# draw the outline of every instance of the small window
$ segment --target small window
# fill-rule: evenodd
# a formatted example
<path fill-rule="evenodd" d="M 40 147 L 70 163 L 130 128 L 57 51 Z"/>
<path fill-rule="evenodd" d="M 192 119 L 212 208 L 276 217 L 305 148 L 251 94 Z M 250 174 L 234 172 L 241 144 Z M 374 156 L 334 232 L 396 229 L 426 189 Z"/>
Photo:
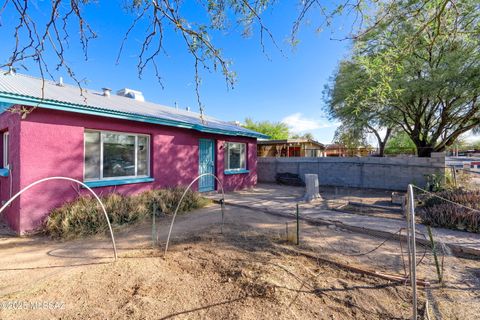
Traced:
<path fill-rule="evenodd" d="M 9 168 L 9 157 L 8 153 L 9 147 L 9 132 L 7 131 L 3 133 L 3 168 Z"/>
<path fill-rule="evenodd" d="M 149 177 L 149 136 L 145 135 L 110 132 L 92 131 L 85 131 L 85 155 L 84 162 L 85 168 L 84 175 L 84 179 L 89 181 L 96 180 L 105 180 L 119 178 L 126 178 Z"/>
<path fill-rule="evenodd" d="M 225 144 L 225 170 L 239 170 L 246 169 L 246 143 L 231 143 L 229 142 Z"/>

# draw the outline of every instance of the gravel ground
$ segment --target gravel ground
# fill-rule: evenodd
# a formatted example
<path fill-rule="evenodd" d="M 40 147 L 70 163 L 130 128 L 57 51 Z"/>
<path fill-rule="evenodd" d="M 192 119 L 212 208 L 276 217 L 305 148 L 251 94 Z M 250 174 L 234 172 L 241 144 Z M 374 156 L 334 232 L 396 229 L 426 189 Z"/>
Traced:
<path fill-rule="evenodd" d="M 400 274 L 404 271 L 398 241 L 390 241 L 368 254 L 362 254 L 378 247 L 382 239 L 353 233 L 333 227 L 315 227 L 301 224 L 302 235 L 300 247 L 285 242 L 285 219 L 245 209 L 231 208 L 227 210 L 224 234 L 220 233 L 220 215 L 216 205 L 177 217 L 171 245 L 166 257 L 162 254 L 169 218 L 158 221 L 161 244 L 153 247 L 151 223 L 147 222 L 116 232 L 119 260 L 113 264 L 111 246 L 106 236 L 60 242 L 41 237 L 20 238 L 0 237 L 0 269 L 1 319 L 255 319 L 409 319 L 411 310 L 409 286 L 354 272 L 305 256 L 304 252 L 347 265 Z M 445 260 L 448 267 L 446 286 L 432 286 L 430 292 L 437 304 L 433 307 L 443 315 L 443 319 L 475 319 L 479 309 L 479 262 L 449 257 Z M 434 278 L 435 273 L 430 255 L 426 255 L 419 268 L 420 277 Z M 424 308 L 426 292 L 420 290 L 419 307 Z M 13 301 L 23 309 L 13 310 Z"/>

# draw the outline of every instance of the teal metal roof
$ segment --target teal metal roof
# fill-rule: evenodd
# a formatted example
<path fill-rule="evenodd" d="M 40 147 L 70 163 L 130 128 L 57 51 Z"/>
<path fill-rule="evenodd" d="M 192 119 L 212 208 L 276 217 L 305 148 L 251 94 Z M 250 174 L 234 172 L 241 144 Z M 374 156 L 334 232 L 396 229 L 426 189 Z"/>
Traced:
<path fill-rule="evenodd" d="M 116 95 L 105 96 L 100 92 L 88 89 L 82 88 L 82 95 L 79 87 L 66 84 L 61 86 L 51 81 L 20 74 L 6 74 L 2 72 L 0 76 L 0 105 L 11 104 L 19 104 L 43 108 L 123 119 L 191 129 L 202 132 L 213 133 L 234 136 L 242 136 L 258 138 L 268 138 L 268 136 L 231 123 L 222 121 L 205 115 L 203 123 L 198 113 L 169 107 L 151 102 L 134 100 L 130 98 Z"/>

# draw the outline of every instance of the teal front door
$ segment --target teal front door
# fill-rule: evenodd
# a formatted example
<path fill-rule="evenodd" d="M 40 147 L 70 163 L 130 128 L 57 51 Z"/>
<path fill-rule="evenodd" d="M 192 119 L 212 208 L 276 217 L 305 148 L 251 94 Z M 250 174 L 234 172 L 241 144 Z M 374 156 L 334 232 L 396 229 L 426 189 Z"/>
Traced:
<path fill-rule="evenodd" d="M 210 139 L 199 139 L 199 175 L 207 173 L 215 174 L 215 164 L 214 141 Z M 199 191 L 202 192 L 212 191 L 215 190 L 215 179 L 212 175 L 207 175 L 199 178 Z"/>

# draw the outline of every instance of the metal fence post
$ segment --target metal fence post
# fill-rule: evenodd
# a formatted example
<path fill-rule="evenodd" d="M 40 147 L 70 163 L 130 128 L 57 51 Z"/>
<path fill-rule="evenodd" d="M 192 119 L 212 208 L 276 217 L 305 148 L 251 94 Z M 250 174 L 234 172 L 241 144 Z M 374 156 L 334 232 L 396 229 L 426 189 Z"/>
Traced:
<path fill-rule="evenodd" d="M 296 235 L 297 233 L 296 241 L 296 245 L 299 245 L 300 227 L 299 229 L 299 205 L 297 202 L 296 207 Z"/>
<path fill-rule="evenodd" d="M 457 183 L 456 170 L 454 166 L 451 166 L 452 176 L 453 183 L 455 187 L 457 187 Z"/>
<path fill-rule="evenodd" d="M 413 185 L 409 184 L 408 187 L 408 205 L 407 220 L 408 226 L 407 231 L 409 243 L 408 244 L 410 256 L 409 260 L 410 266 L 410 280 L 412 288 L 412 309 L 412 319 L 417 320 L 417 295 L 416 272 L 416 258 L 415 219 L 415 207 L 414 198 Z"/>

